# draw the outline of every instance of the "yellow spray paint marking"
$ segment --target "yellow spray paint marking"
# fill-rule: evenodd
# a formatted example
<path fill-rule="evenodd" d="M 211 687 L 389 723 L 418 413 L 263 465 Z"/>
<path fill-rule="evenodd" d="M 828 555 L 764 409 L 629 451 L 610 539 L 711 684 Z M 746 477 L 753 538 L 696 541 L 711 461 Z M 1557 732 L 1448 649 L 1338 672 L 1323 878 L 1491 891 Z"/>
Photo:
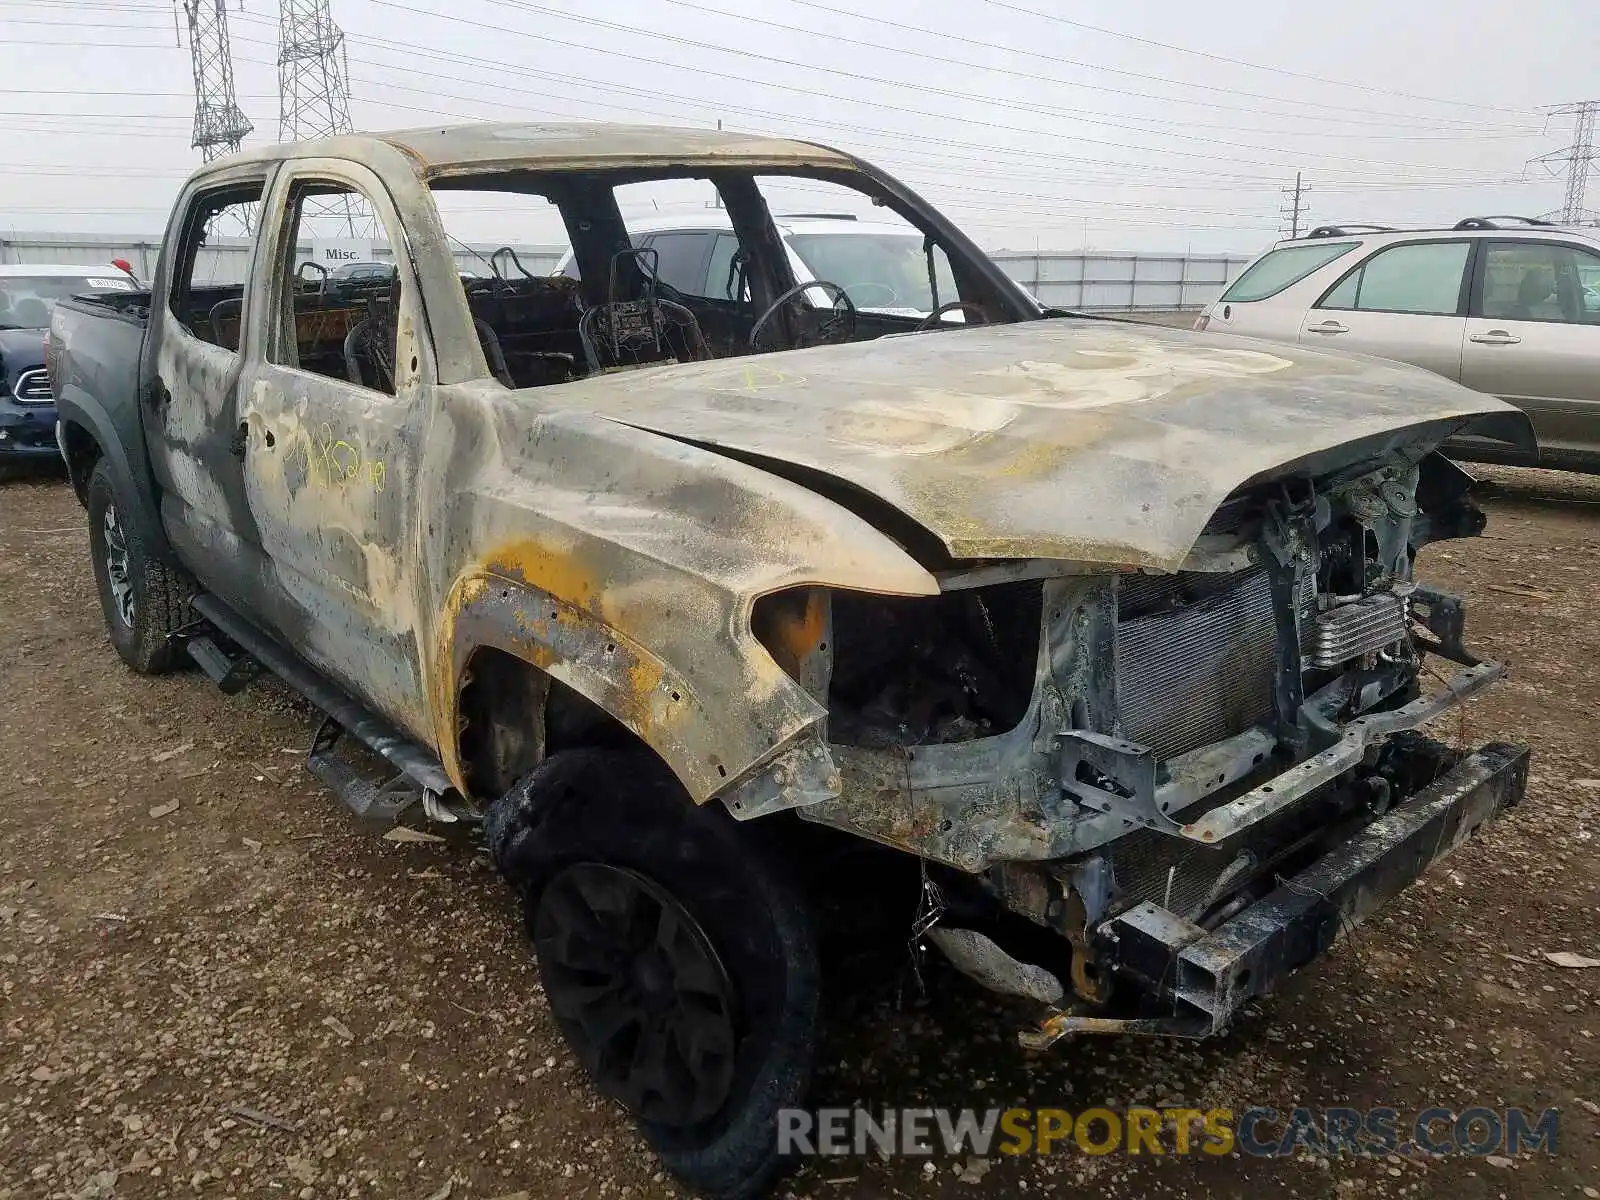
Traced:
<path fill-rule="evenodd" d="M 742 368 L 744 384 L 744 390 L 753 392 L 774 389 L 786 386 L 803 384 L 806 377 L 794 375 L 778 370 L 754 364 L 744 364 Z"/>
<path fill-rule="evenodd" d="M 365 459 L 359 447 L 344 439 L 336 439 L 330 425 L 324 422 L 315 435 L 305 431 L 297 443 L 296 452 L 301 456 L 307 478 L 313 485 L 324 488 L 347 488 L 352 485 L 369 487 L 376 492 L 384 492 L 386 482 L 386 464 L 380 459 Z"/>

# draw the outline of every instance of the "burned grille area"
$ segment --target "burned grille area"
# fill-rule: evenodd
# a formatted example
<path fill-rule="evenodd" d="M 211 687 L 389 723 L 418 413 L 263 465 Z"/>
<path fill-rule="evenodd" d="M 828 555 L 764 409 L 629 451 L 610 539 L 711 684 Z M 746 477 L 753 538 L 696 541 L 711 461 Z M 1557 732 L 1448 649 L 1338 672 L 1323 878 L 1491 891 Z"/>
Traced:
<path fill-rule="evenodd" d="M 833 667 L 829 697 L 829 739 L 839 744 L 877 746 L 959 742 L 1005 732 L 1020 723 L 1032 698 L 1040 635 L 1043 590 L 1038 582 L 1017 582 L 926 597 L 881 597 L 838 591 L 832 595 Z"/>
<path fill-rule="evenodd" d="M 1117 668 L 1118 708 L 1122 737 L 1153 747 L 1161 758 L 1169 758 L 1230 736 L 1272 717 L 1276 662 L 1276 631 L 1269 580 L 1264 570 L 1254 569 L 1229 575 L 1123 576 L 1118 584 Z"/>

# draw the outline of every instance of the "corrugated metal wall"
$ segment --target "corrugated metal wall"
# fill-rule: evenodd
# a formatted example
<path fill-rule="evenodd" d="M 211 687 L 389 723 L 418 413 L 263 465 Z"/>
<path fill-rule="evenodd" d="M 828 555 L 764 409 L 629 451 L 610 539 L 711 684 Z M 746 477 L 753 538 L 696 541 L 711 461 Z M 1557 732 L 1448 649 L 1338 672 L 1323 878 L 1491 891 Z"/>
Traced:
<path fill-rule="evenodd" d="M 1233 255 L 1164 255 L 996 251 L 990 256 L 1045 305 L 1077 309 L 1123 311 L 1196 309 L 1210 301 L 1249 262 L 1249 257 Z M 143 279 L 152 276 L 160 246 L 157 240 L 109 236 L 61 234 L 0 237 L 0 264 L 25 262 L 104 264 L 115 257 L 126 257 Z M 224 239 L 202 250 L 199 277 L 212 282 L 238 282 L 243 278 L 250 243 L 244 238 Z M 565 249 L 561 247 L 517 246 L 516 251 L 524 266 L 536 275 L 553 271 Z M 487 275 L 486 258 L 497 247 L 487 244 L 456 248 L 455 257 L 461 269 Z M 374 247 L 374 258 L 383 262 L 391 256 L 386 246 Z M 312 250 L 308 244 L 300 249 L 308 258 Z"/>

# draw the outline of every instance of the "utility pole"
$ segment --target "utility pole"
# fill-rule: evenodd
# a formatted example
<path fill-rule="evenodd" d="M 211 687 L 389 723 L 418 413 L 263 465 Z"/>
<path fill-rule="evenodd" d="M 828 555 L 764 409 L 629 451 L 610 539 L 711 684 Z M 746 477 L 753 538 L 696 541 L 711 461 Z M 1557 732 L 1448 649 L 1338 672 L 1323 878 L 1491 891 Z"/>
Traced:
<path fill-rule="evenodd" d="M 1556 106 L 1548 110 L 1550 116 L 1569 115 L 1574 117 L 1574 141 L 1569 147 L 1530 160 L 1553 171 L 1556 163 L 1566 163 L 1566 185 L 1564 201 L 1560 210 L 1546 215 L 1566 225 L 1600 223 L 1600 217 L 1585 208 L 1586 189 L 1596 160 L 1600 157 L 1595 148 L 1596 117 L 1600 112 L 1600 101 L 1592 100 Z"/>
<path fill-rule="evenodd" d="M 1309 214 L 1309 207 L 1304 201 L 1304 197 L 1312 190 L 1303 184 L 1302 173 L 1297 171 L 1294 186 L 1290 188 L 1286 187 L 1281 190 L 1286 199 L 1286 204 L 1280 211 L 1282 216 L 1288 221 L 1287 235 L 1291 238 L 1299 238 L 1303 218 Z"/>
<path fill-rule="evenodd" d="M 350 133 L 353 128 L 349 108 L 350 95 L 347 56 L 342 29 L 333 21 L 329 0 L 280 0 L 278 65 L 280 101 L 279 142 L 318 139 Z M 357 237 L 357 224 L 371 228 L 362 208 L 346 196 L 319 202 L 314 210 L 308 203 L 305 211 L 343 224 L 348 237 Z"/>

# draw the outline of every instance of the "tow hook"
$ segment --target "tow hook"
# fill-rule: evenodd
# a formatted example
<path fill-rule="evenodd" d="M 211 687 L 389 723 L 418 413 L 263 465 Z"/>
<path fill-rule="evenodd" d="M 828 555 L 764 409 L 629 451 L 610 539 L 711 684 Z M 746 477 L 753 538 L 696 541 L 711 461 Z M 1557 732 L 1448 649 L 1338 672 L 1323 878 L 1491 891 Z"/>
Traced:
<path fill-rule="evenodd" d="M 1067 1036 L 1074 1034 L 1142 1035 L 1199 1038 L 1207 1035 L 1207 1025 L 1199 1018 L 1166 1017 L 1150 1018 L 1117 1018 L 1054 1010 L 1037 1025 L 1018 1031 L 1018 1042 L 1024 1050 L 1037 1053 L 1048 1049 Z"/>

